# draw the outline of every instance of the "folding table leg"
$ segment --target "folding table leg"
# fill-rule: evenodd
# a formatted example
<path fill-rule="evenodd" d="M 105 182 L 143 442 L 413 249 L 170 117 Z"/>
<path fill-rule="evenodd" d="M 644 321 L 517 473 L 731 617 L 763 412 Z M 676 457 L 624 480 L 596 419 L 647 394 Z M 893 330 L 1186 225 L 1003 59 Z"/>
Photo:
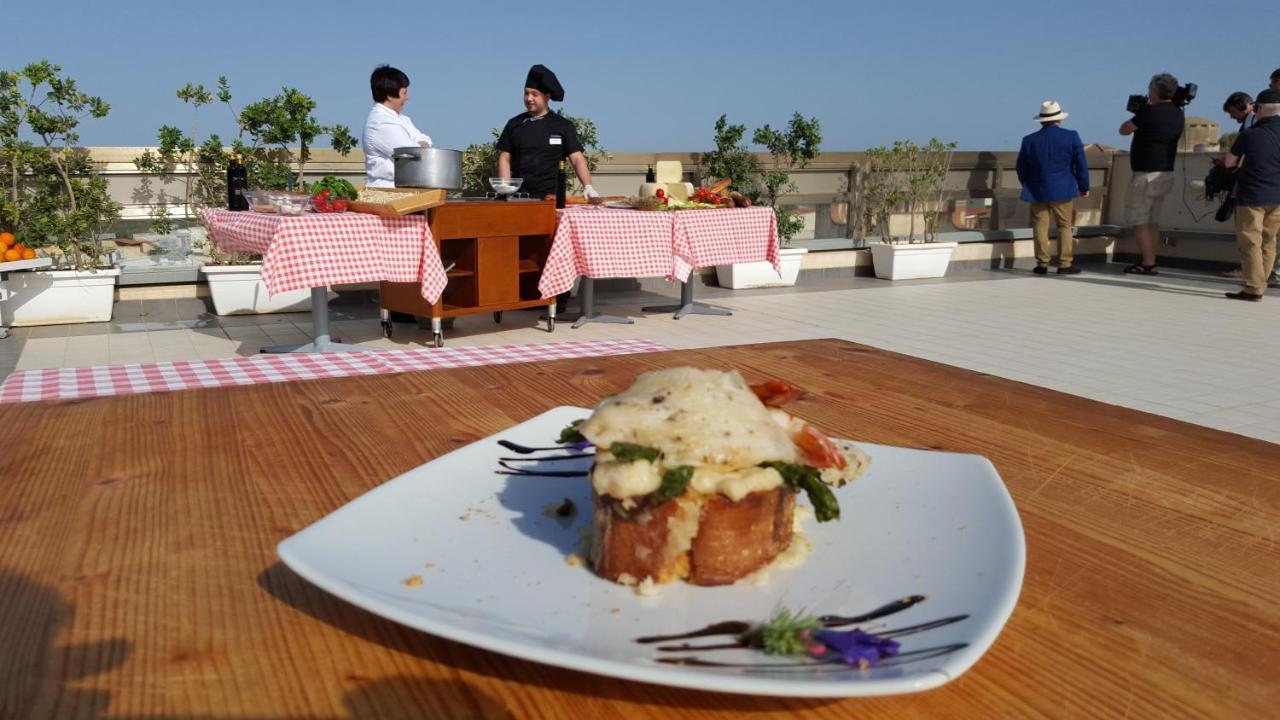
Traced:
<path fill-rule="evenodd" d="M 311 289 L 313 340 L 308 343 L 260 348 L 262 353 L 284 353 L 343 352 L 369 352 L 375 349 L 359 345 L 341 343 L 338 338 L 330 338 L 327 288 L 323 286 Z"/>
<path fill-rule="evenodd" d="M 573 324 L 573 328 L 579 328 L 589 322 L 595 322 L 621 324 L 634 324 L 633 320 L 629 318 L 598 313 L 594 311 L 594 281 L 591 277 L 582 276 L 579 288 L 579 294 L 580 314 Z"/>
<path fill-rule="evenodd" d="M 680 319 L 689 314 L 696 314 L 720 316 L 732 316 L 731 311 L 704 304 L 694 302 L 692 284 L 693 277 L 688 281 L 681 283 L 681 296 L 679 305 L 650 306 L 642 307 L 642 312 L 674 312 L 674 319 Z"/>

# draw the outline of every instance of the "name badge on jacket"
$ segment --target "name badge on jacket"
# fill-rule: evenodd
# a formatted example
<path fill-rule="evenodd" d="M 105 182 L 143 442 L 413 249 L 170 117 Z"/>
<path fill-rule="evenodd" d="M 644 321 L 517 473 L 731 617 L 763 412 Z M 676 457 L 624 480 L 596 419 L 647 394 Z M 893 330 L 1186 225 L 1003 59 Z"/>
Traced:
<path fill-rule="evenodd" d="M 557 135 L 550 135 L 549 138 L 549 145 L 562 145 L 562 140 L 561 136 Z"/>

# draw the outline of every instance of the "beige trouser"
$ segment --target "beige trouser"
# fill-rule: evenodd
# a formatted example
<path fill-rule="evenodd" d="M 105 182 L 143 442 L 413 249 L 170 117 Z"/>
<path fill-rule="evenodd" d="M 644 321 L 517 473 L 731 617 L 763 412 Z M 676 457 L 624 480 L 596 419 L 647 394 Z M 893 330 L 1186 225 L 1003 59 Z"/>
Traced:
<path fill-rule="evenodd" d="M 1034 230 L 1035 252 L 1038 266 L 1047 266 L 1052 258 L 1049 234 L 1051 216 L 1058 230 L 1059 246 L 1059 267 L 1070 267 L 1073 260 L 1073 249 L 1074 241 L 1072 231 L 1073 209 L 1073 201 L 1069 199 L 1055 202 L 1034 202 L 1030 204 L 1031 217 Z"/>
<path fill-rule="evenodd" d="M 1280 230 L 1280 206 L 1255 207 L 1237 206 L 1235 214 L 1238 248 L 1240 253 L 1245 291 L 1257 295 L 1264 295 L 1268 275 L 1274 264 L 1277 251 L 1277 234 Z"/>

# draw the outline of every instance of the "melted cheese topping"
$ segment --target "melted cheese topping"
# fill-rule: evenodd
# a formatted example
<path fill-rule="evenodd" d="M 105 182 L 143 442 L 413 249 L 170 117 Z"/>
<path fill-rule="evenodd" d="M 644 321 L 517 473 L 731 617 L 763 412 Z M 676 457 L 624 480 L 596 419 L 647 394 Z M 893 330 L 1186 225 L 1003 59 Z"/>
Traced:
<path fill-rule="evenodd" d="M 800 456 L 787 430 L 759 400 L 736 371 L 725 372 L 684 367 L 644 373 L 624 393 L 602 400 L 596 407 L 592 415 L 579 429 L 598 448 L 607 448 L 614 442 L 632 443 L 655 448 L 662 451 L 666 467 L 713 465 L 742 468 L 768 461 L 798 462 Z"/>
<path fill-rule="evenodd" d="M 615 461 L 606 451 L 599 451 L 597 459 L 591 474 L 592 484 L 597 494 L 623 499 L 646 495 L 658 489 L 661 484 L 661 474 L 656 464 L 642 460 L 626 463 Z"/>
<path fill-rule="evenodd" d="M 719 493 L 736 502 L 752 492 L 772 490 L 783 483 L 782 475 L 772 468 L 748 467 L 737 469 L 704 466 L 696 469 L 690 483 L 690 488 L 696 492 L 706 494 Z"/>

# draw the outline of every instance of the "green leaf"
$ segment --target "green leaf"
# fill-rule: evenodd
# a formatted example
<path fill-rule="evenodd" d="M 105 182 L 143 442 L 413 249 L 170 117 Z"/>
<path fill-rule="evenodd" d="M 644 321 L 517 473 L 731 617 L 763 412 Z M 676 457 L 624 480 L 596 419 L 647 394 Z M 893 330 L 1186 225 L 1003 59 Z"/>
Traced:
<path fill-rule="evenodd" d="M 586 442 L 586 439 L 579 430 L 580 425 L 585 421 L 582 418 L 574 421 L 562 430 L 558 438 L 557 443 L 564 444 Z"/>

